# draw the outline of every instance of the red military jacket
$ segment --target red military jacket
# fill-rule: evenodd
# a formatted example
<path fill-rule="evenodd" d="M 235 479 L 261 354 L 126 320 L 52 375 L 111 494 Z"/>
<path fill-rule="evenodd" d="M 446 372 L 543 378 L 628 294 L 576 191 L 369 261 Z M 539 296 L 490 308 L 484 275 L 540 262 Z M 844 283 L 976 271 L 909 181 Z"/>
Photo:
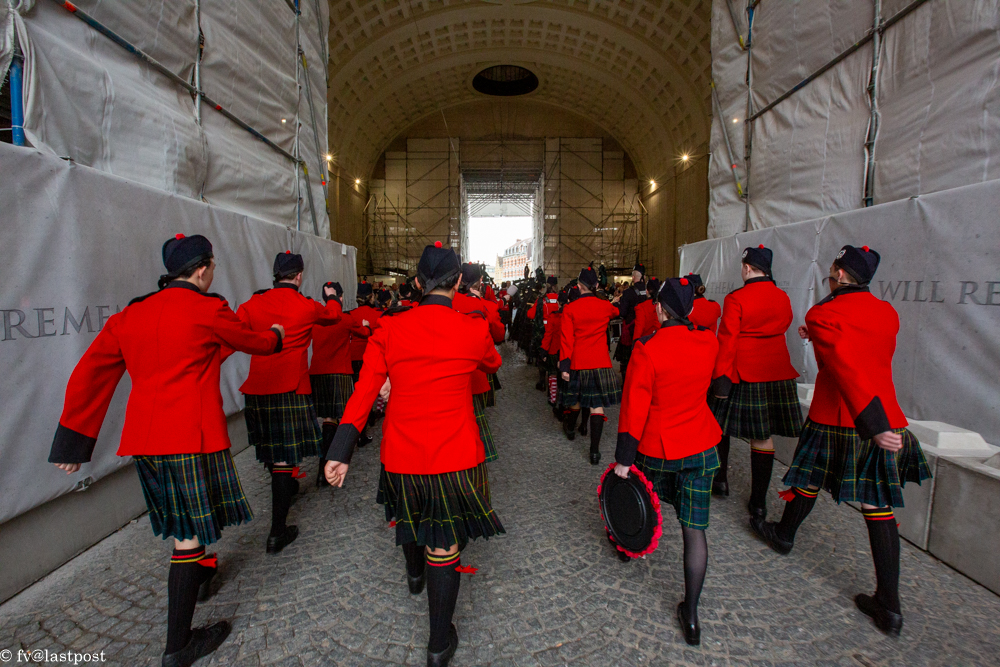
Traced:
<path fill-rule="evenodd" d="M 382 428 L 381 460 L 388 472 L 410 474 L 437 474 L 470 469 L 486 459 L 471 399 L 473 372 L 495 373 L 502 364 L 484 321 L 454 311 L 451 299 L 436 294 L 423 297 L 419 306 L 385 318 L 369 340 L 359 381 L 348 403 L 327 457 L 331 461 L 349 462 L 361 428 L 365 425 L 371 408 L 387 377 L 391 383 L 391 394 Z"/>
<path fill-rule="evenodd" d="M 726 377 L 733 383 L 742 381 L 753 382 L 777 381 L 797 378 L 798 374 L 790 362 L 785 336 L 794 316 L 788 295 L 775 285 L 770 278 L 760 277 L 747 280 L 745 285 L 726 296 L 722 312 L 722 318 L 718 333 L 719 351 L 713 374 L 714 378 Z"/>
<path fill-rule="evenodd" d="M 286 332 L 282 352 L 268 357 L 252 355 L 248 378 L 239 389 L 243 394 L 258 395 L 279 394 L 293 391 L 298 394 L 311 394 L 309 376 L 308 351 L 314 325 L 330 325 L 338 323 L 342 316 L 341 304 L 338 299 L 332 299 L 324 306 L 300 293 L 292 283 L 278 283 L 275 287 L 255 294 L 237 310 L 237 315 L 255 330 L 264 330 L 271 323 L 278 322 L 284 326 Z"/>
<path fill-rule="evenodd" d="M 548 353 L 558 355 L 561 347 L 561 329 L 563 314 L 561 310 L 557 310 L 550 315 L 545 326 L 545 332 L 541 344 L 542 349 Z"/>
<path fill-rule="evenodd" d="M 453 308 L 457 311 L 464 314 L 487 322 L 492 341 L 496 342 L 494 325 L 489 316 L 488 304 L 485 300 L 470 294 L 456 293 L 453 303 Z M 478 371 L 474 374 L 472 394 L 481 394 L 489 392 L 490 384 L 486 373 Z M 498 311 L 496 323 L 502 330 L 503 325 L 499 323 Z M 501 342 L 503 337 L 501 333 Z"/>
<path fill-rule="evenodd" d="M 563 319 L 561 327 L 560 360 L 560 371 L 606 368 L 612 368 L 607 341 L 607 327 L 611 320 L 619 316 L 619 309 L 609 302 L 590 294 L 585 294 L 574 301 L 565 305 L 563 309 Z"/>
<path fill-rule="evenodd" d="M 655 310 L 655 301 L 647 299 L 635 306 L 634 311 L 635 318 L 633 323 L 634 327 L 634 339 L 638 339 L 653 334 L 659 329 L 660 325 Z"/>
<path fill-rule="evenodd" d="M 369 337 L 371 321 L 368 327 L 362 325 L 363 318 L 358 318 L 355 311 L 344 313 L 341 320 L 337 324 L 325 326 L 319 325 L 314 325 L 312 331 L 312 346 L 313 352 L 309 370 L 310 375 L 333 374 L 353 374 L 349 345 L 352 335 Z"/>
<path fill-rule="evenodd" d="M 721 306 L 715 300 L 710 300 L 702 296 L 697 296 L 694 301 L 693 309 L 688 319 L 698 326 L 710 329 L 713 333 L 717 333 L 722 310 Z"/>
<path fill-rule="evenodd" d="M 175 281 L 160 291 L 135 300 L 119 313 L 112 316 L 79 361 L 68 382 L 63 410 L 49 459 L 53 463 L 82 463 L 90 460 L 102 424 L 119 381 L 127 370 L 132 382 L 118 456 L 215 453 L 231 447 L 220 387 L 220 366 L 230 350 L 262 355 L 278 352 L 283 348 L 278 333 L 270 328 L 257 332 L 238 319 L 221 296 L 203 293 L 187 281 Z"/>
<path fill-rule="evenodd" d="M 372 328 L 376 328 L 376 322 L 382 316 L 382 311 L 366 304 L 349 311 L 353 313 L 359 322 L 362 320 L 368 320 Z M 360 361 L 363 359 L 368 340 L 368 336 L 357 334 L 352 334 L 350 342 L 350 355 L 352 361 Z"/>
<path fill-rule="evenodd" d="M 527 318 L 532 321 L 536 316 L 538 303 L 542 303 L 542 311 L 543 323 L 547 323 L 548 317 L 559 308 L 558 298 L 558 294 L 551 293 L 537 299 L 535 303 L 528 309 Z"/>
<path fill-rule="evenodd" d="M 636 341 L 628 367 L 619 419 L 616 461 L 623 465 L 632 466 L 637 451 L 647 456 L 671 460 L 679 459 L 706 451 L 717 444 L 722 432 L 706 400 L 718 347 L 717 339 L 710 331 L 699 327 L 691 329 L 677 320 L 668 320 L 654 335 Z"/>
<path fill-rule="evenodd" d="M 499 307 L 495 302 L 485 299 L 481 299 L 482 304 L 485 305 L 487 313 L 487 319 L 489 326 L 491 336 L 496 344 L 504 343 L 505 335 L 505 327 L 501 320 Z"/>
<path fill-rule="evenodd" d="M 908 423 L 897 401 L 892 372 L 892 363 L 899 326 L 898 314 L 890 304 L 875 297 L 866 286 L 843 287 L 808 310 L 805 324 L 814 347 L 818 370 L 813 400 L 810 407 L 809 419 L 816 423 L 833 426 L 854 427 L 862 439 L 868 439 L 879 433 L 892 429 L 905 427 Z"/>

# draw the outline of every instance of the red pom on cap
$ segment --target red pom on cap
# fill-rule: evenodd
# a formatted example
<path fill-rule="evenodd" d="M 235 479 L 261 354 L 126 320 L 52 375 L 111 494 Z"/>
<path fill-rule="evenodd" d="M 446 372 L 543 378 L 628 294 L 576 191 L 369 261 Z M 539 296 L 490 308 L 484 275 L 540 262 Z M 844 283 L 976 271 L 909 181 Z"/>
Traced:
<path fill-rule="evenodd" d="M 679 282 L 680 282 L 681 285 L 687 285 L 689 281 L 688 282 L 687 278 L 681 278 Z"/>
<path fill-rule="evenodd" d="M 179 233 L 175 235 L 175 239 L 178 240 L 184 239 L 186 235 L 182 234 Z"/>
<path fill-rule="evenodd" d="M 864 247 L 863 245 L 863 249 L 865 252 L 869 252 L 870 250 L 869 246 L 865 245 Z"/>
<path fill-rule="evenodd" d="M 291 251 L 286 249 L 285 254 L 291 254 Z"/>
<path fill-rule="evenodd" d="M 443 245 L 441 241 L 436 241 L 435 244 L 434 244 L 436 248 L 442 248 L 443 246 Z"/>
<path fill-rule="evenodd" d="M 760 249 L 764 249 L 765 246 L 763 244 L 759 244 L 758 248 Z"/>

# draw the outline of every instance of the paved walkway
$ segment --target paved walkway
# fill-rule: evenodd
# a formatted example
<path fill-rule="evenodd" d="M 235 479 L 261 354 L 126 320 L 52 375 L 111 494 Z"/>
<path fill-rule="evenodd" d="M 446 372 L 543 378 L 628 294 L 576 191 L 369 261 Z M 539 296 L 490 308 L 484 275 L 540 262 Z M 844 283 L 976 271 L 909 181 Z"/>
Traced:
<path fill-rule="evenodd" d="M 875 588 L 867 534 L 861 514 L 822 495 L 789 557 L 778 556 L 751 535 L 744 524 L 749 475 L 747 449 L 734 442 L 730 480 L 735 495 L 712 505 L 709 570 L 701 605 L 702 647 L 687 647 L 674 621 L 674 609 L 683 592 L 680 532 L 668 507 L 660 549 L 645 560 L 620 564 L 604 538 L 595 496 L 600 469 L 587 464 L 587 438 L 568 443 L 533 385 L 537 377 L 511 349 L 505 349 L 504 388 L 490 417 L 502 459 L 491 465 L 494 503 L 508 534 L 488 543 L 471 543 L 462 560 L 480 571 L 464 577 L 456 617 L 462 641 L 452 664 L 467 665 L 833 665 L 869 667 L 876 665 L 1000 665 L 1000 598 L 903 542 L 901 592 L 906 622 L 901 639 L 883 637 L 853 605 L 853 594 Z M 235 632 L 205 665 L 423 665 L 427 638 L 426 598 L 407 593 L 402 557 L 375 501 L 378 474 L 377 447 L 359 451 L 344 489 L 319 491 L 307 484 L 290 515 L 302 530 L 299 539 L 277 558 L 264 555 L 270 499 L 266 475 L 248 450 L 237 457 L 239 471 L 257 518 L 248 525 L 228 530 L 217 548 L 222 560 L 222 589 L 196 612 L 195 623 L 231 618 Z M 158 665 L 165 636 L 168 545 L 152 535 L 144 516 L 0 607 L 0 648 L 104 651 L 110 665 Z M 610 461 L 618 416 L 613 410 L 604 437 L 605 462 Z M 776 492 L 783 467 L 777 464 L 769 511 L 779 515 L 782 504 Z"/>

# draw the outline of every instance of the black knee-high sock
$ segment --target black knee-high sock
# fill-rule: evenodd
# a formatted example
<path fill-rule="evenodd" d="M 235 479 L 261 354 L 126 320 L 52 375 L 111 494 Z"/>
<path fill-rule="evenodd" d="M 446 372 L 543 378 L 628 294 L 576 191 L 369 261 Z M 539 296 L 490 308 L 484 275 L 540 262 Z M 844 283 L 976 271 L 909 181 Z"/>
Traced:
<path fill-rule="evenodd" d="M 781 518 L 777 525 L 776 530 L 778 536 L 792 543 L 798 528 L 814 507 L 818 492 L 806 489 L 793 488 L 794 497 L 786 504 Z"/>
<path fill-rule="evenodd" d="M 766 507 L 766 494 L 770 483 L 775 452 L 751 448 L 751 493 L 749 504 L 754 507 Z"/>
<path fill-rule="evenodd" d="M 591 408 L 587 407 L 581 408 L 580 419 L 580 431 L 581 435 L 587 435 L 589 423 L 589 419 L 591 415 Z"/>
<path fill-rule="evenodd" d="M 589 422 L 591 442 L 590 449 L 591 453 L 596 453 L 600 451 L 600 441 L 603 431 L 605 420 L 605 416 L 602 414 L 592 414 L 589 418 Z"/>
<path fill-rule="evenodd" d="M 322 426 L 322 443 L 319 457 L 320 467 L 324 463 L 327 454 L 336 432 L 338 425 L 337 423 L 324 422 Z"/>
<path fill-rule="evenodd" d="M 165 653 L 170 654 L 182 650 L 187 644 L 191 635 L 191 623 L 196 606 L 199 587 L 204 580 L 206 568 L 197 562 L 205 556 L 205 548 L 200 546 L 193 549 L 173 551 L 168 577 L 168 616 L 167 639 Z"/>
<path fill-rule="evenodd" d="M 863 511 L 869 534 L 872 555 L 876 572 L 877 586 L 875 597 L 885 608 L 897 614 L 901 613 L 898 589 L 900 549 L 897 523 L 891 506 Z"/>
<path fill-rule="evenodd" d="M 424 573 L 426 564 L 425 551 L 425 547 L 419 545 L 414 542 L 405 544 L 401 546 L 405 557 L 407 574 L 411 577 L 417 578 Z"/>
<path fill-rule="evenodd" d="M 566 431 L 571 432 L 576 428 L 578 418 L 580 414 L 580 408 L 575 409 L 571 408 L 567 413 L 563 420 Z"/>
<path fill-rule="evenodd" d="M 426 584 L 428 599 L 430 623 L 430 634 L 428 650 L 437 653 L 447 648 L 449 631 L 457 600 L 460 583 L 460 573 L 455 570 L 461 564 L 460 553 L 448 556 L 427 555 L 427 577 Z"/>
<path fill-rule="evenodd" d="M 704 530 L 686 527 L 682 527 L 684 550 L 685 604 L 689 619 L 693 621 L 697 620 L 697 606 L 707 570 L 707 542 Z"/>
<path fill-rule="evenodd" d="M 730 436 L 724 434 L 717 446 L 717 451 L 720 464 L 720 467 L 715 476 L 715 480 L 728 483 L 728 464 L 730 449 Z"/>
<path fill-rule="evenodd" d="M 272 498 L 272 519 L 270 536 L 276 537 L 285 533 L 287 517 L 294 492 L 295 481 L 293 477 L 293 466 L 283 465 L 274 465 L 271 474 Z"/>

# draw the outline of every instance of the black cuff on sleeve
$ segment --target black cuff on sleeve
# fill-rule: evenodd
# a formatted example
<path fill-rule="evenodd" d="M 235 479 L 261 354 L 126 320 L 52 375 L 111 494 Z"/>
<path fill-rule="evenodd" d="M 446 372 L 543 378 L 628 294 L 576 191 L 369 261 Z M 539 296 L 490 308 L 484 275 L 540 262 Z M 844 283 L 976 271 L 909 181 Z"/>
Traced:
<path fill-rule="evenodd" d="M 628 433 L 619 433 L 618 436 L 615 457 L 616 462 L 622 465 L 629 466 L 633 465 L 639 444 L 639 440 Z"/>
<path fill-rule="evenodd" d="M 326 455 L 326 460 L 339 462 L 349 464 L 351 460 L 360 432 L 351 424 L 345 424 L 341 423 L 338 427 L 332 442 Z"/>
<path fill-rule="evenodd" d="M 879 397 L 875 396 L 872 400 L 855 419 L 855 425 L 860 439 L 867 440 L 880 433 L 891 430 L 889 421 Z"/>
<path fill-rule="evenodd" d="M 53 463 L 85 463 L 90 461 L 96 444 L 96 439 L 75 431 L 59 424 L 52 445 L 48 462 Z"/>
<path fill-rule="evenodd" d="M 274 351 L 274 353 L 282 352 L 281 351 L 283 348 L 283 338 L 280 333 L 278 329 L 273 326 L 270 330 L 274 332 L 278 338 Z"/>
<path fill-rule="evenodd" d="M 724 375 L 713 380 L 711 384 L 711 395 L 728 398 L 734 384 L 731 379 Z"/>
<path fill-rule="evenodd" d="M 567 373 L 571 371 L 571 359 L 567 358 L 559 360 L 559 369 L 561 373 L 565 372 Z"/>
<path fill-rule="evenodd" d="M 335 294 L 328 296 L 324 293 L 323 296 L 324 303 L 327 303 L 332 300 L 337 302 L 342 307 L 343 305 L 341 297 L 340 297 Z"/>

